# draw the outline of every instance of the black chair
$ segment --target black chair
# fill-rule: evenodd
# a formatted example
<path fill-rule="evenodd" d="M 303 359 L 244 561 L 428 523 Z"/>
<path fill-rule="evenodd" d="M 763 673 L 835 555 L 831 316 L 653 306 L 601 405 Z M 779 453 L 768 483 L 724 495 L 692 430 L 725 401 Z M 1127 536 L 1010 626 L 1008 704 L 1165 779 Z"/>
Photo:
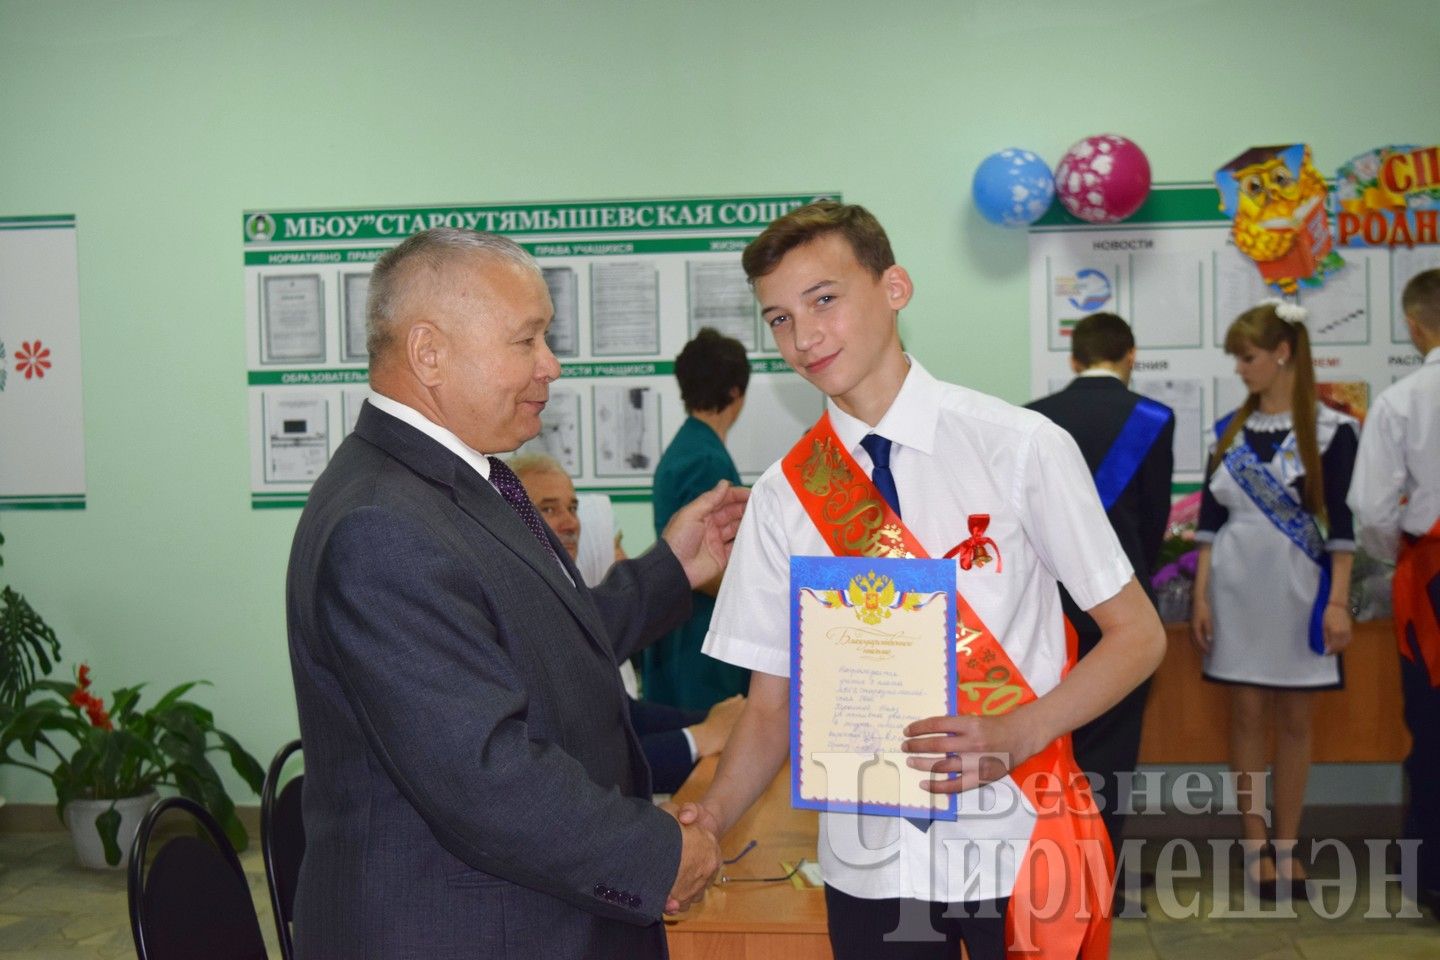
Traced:
<path fill-rule="evenodd" d="M 296 886 L 305 848 L 305 839 L 301 806 L 303 774 L 295 775 L 279 790 L 279 782 L 287 761 L 301 750 L 301 740 L 294 740 L 283 746 L 274 757 L 267 772 L 261 795 L 261 818 L 260 831 L 262 852 L 279 943 L 284 960 L 293 960 L 294 954 L 291 926 Z"/>
<path fill-rule="evenodd" d="M 129 911 L 138 960 L 268 960 L 256 910 L 238 856 L 216 821 L 203 807 L 185 797 L 167 797 L 157 802 L 143 818 L 131 850 L 128 878 Z M 182 834 L 165 840 L 147 866 L 151 836 L 163 814 L 173 810 L 193 818 L 200 835 Z"/>

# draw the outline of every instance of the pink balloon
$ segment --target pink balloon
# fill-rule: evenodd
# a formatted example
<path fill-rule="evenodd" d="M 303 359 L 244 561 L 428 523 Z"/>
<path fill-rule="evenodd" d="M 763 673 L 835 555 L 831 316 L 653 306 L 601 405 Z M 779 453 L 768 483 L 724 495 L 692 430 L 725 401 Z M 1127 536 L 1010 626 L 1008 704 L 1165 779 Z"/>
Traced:
<path fill-rule="evenodd" d="M 1133 141 L 1118 135 L 1104 134 L 1085 138 L 1072 146 L 1062 158 L 1055 172 L 1056 193 L 1064 207 L 1074 216 L 1091 223 L 1117 222 L 1130 217 L 1143 203 L 1151 188 L 1151 171 L 1145 154 Z"/>

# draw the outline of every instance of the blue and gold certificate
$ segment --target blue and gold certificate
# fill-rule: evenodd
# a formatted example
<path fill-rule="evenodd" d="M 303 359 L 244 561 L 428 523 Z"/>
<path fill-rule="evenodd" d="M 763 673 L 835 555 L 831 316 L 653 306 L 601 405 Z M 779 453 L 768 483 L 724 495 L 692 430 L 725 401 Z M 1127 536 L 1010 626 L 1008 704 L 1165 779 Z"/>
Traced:
<path fill-rule="evenodd" d="M 791 557 L 791 699 L 792 804 L 798 808 L 947 820 L 955 820 L 956 796 L 931 794 L 919 787 L 931 774 L 908 767 L 900 747 L 905 726 L 919 719 L 956 713 L 956 682 L 954 657 L 956 576 L 954 560 L 885 559 L 845 557 Z"/>

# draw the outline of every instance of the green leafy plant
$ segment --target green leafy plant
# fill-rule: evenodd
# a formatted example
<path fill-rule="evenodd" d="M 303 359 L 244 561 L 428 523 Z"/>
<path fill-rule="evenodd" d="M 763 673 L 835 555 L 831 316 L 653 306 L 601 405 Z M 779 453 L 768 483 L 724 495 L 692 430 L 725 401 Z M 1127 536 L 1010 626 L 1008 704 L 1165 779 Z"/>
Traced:
<path fill-rule="evenodd" d="M 210 755 L 221 752 L 254 792 L 259 793 L 264 775 L 261 766 L 232 736 L 216 728 L 212 712 L 185 697 L 204 681 L 181 683 L 146 710 L 139 707 L 143 684 L 113 691 L 108 711 L 103 700 L 92 693 L 88 665 L 80 665 L 73 683 L 36 679 L 26 689 L 19 707 L 0 707 L 0 761 L 47 775 L 55 789 L 59 816 L 72 800 L 112 800 L 143 795 L 164 785 L 201 804 L 215 816 L 237 849 L 244 849 L 249 839 Z M 117 836 L 121 816 L 112 805 L 95 819 L 109 864 L 118 864 L 122 856 Z M 56 761 L 52 770 L 44 768 L 42 750 Z"/>
<path fill-rule="evenodd" d="M 22 702 L 28 689 L 39 677 L 49 674 L 59 655 L 59 644 L 54 632 L 22 596 L 6 584 L 0 592 L 0 703 L 16 706 Z M 4 545 L 4 537 L 0 534 L 0 545 Z"/>

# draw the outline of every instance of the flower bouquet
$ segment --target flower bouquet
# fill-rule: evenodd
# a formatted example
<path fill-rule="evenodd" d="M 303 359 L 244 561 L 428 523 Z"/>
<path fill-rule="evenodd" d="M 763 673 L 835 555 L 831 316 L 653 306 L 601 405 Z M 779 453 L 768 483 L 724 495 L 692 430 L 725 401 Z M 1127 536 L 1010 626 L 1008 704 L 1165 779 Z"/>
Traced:
<path fill-rule="evenodd" d="M 1166 535 L 1161 548 L 1158 568 L 1151 578 L 1151 585 L 1155 592 L 1157 609 L 1164 623 L 1182 623 L 1190 621 L 1191 597 L 1198 557 L 1194 535 L 1198 518 L 1201 493 L 1197 491 L 1173 502 L 1168 520 Z"/>

